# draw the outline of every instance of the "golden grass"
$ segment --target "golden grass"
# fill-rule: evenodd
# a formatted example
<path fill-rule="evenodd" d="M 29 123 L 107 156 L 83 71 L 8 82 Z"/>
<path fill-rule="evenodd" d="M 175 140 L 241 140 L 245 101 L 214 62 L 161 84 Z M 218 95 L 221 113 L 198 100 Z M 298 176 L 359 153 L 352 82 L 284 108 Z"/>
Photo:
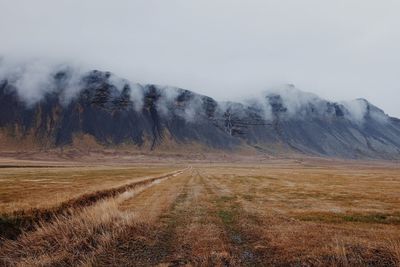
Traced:
<path fill-rule="evenodd" d="M 0 168 L 0 213 L 10 213 L 14 211 L 27 210 L 34 208 L 47 208 L 55 206 L 63 202 L 81 195 L 116 187 L 141 179 L 147 176 L 152 176 L 172 171 L 177 169 L 177 167 L 137 166 L 139 167 L 111 167 L 107 166 L 81 167 L 67 166 L 69 167 L 29 168 Z"/>
<path fill-rule="evenodd" d="M 60 216 L 56 217 L 51 223 L 44 223 L 39 225 L 36 230 L 31 233 L 24 233 L 18 240 L 18 242 L 5 242 L 3 249 L 8 252 L 5 257 L 5 261 L 17 266 L 33 266 L 44 265 L 65 264 L 72 265 L 78 263 L 83 262 L 93 254 L 100 251 L 112 238 L 116 234 L 132 221 L 133 216 L 129 214 L 123 213 L 118 210 L 116 201 L 107 200 L 93 206 L 74 213 L 73 216 L 64 217 Z"/>
<path fill-rule="evenodd" d="M 355 164 L 349 168 L 338 165 L 322 168 L 318 166 L 297 167 L 293 166 L 281 166 L 277 168 L 260 166 L 250 169 L 226 168 L 209 168 L 204 173 L 210 178 L 208 182 L 213 185 L 215 193 L 220 196 L 221 209 L 220 214 L 227 225 L 244 238 L 248 238 L 247 242 L 250 246 L 259 263 L 291 265 L 305 264 L 321 266 L 358 266 L 373 265 L 396 266 L 400 263 L 398 244 L 400 240 L 399 214 L 400 208 L 400 169 L 392 166 L 389 168 L 377 166 L 368 167 Z"/>
<path fill-rule="evenodd" d="M 5 241 L 2 247 L 3 250 L 7 252 L 3 257 L 3 261 L 7 264 L 19 266 L 67 265 L 86 264 L 91 261 L 93 256 L 103 252 L 104 248 L 111 242 L 116 235 L 124 233 L 124 229 L 135 223 L 135 214 L 123 211 L 119 209 L 119 205 L 141 192 L 158 183 L 163 182 L 163 179 L 156 180 L 149 184 L 145 184 L 124 192 L 112 198 L 102 200 L 91 206 L 72 210 L 68 214 L 68 216 L 59 215 L 54 217 L 51 222 L 40 222 L 33 231 L 22 234 L 17 241 Z"/>
<path fill-rule="evenodd" d="M 16 240 L 5 240 L 0 248 L 0 258 L 5 265 L 34 266 L 74 265 L 97 266 L 177 266 L 181 265 L 198 266 L 400 266 L 400 166 L 388 163 L 376 163 L 313 161 L 281 161 L 258 164 L 196 164 L 182 173 L 119 193 L 113 197 L 98 201 L 90 206 L 72 209 L 68 216 L 59 216 L 48 222 L 43 222 L 33 231 L 26 232 Z M 159 169 L 142 170 L 142 175 L 150 176 L 161 171 L 172 171 L 169 167 L 158 166 Z M 109 172 L 103 170 L 90 175 L 103 175 L 102 179 L 93 177 L 95 184 L 117 170 L 113 169 Z M 106 187 L 121 185 L 127 181 L 117 179 Z M 134 168 L 126 170 L 118 166 L 117 171 L 127 176 Z M 20 177 L 24 178 L 24 170 L 14 170 Z"/>

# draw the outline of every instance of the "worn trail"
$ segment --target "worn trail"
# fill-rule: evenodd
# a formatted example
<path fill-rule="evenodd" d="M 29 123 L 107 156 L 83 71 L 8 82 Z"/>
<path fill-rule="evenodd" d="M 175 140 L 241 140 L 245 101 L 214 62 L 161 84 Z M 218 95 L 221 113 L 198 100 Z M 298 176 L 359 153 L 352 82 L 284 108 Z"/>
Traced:
<path fill-rule="evenodd" d="M 116 236 L 124 232 L 126 228 L 137 223 L 134 213 L 120 209 L 120 205 L 129 199 L 134 197 L 144 191 L 148 190 L 152 187 L 162 184 L 166 180 L 180 176 L 185 171 L 179 171 L 156 177 L 147 178 L 133 184 L 128 184 L 122 187 L 105 192 L 113 192 L 111 196 L 101 198 L 93 204 L 89 206 L 70 208 L 67 213 L 63 214 L 54 215 L 51 221 L 39 221 L 37 227 L 31 231 L 24 232 L 15 240 L 5 240 L 1 247 L 0 257 L 1 261 L 4 265 L 17 266 L 76 265 L 81 263 L 90 262 L 93 256 L 102 252 L 109 242 L 112 242 Z M 102 194 L 106 196 L 109 194 Z"/>
<path fill-rule="evenodd" d="M 31 231 L 39 223 L 50 222 L 58 216 L 62 216 L 64 217 L 71 214 L 75 210 L 91 206 L 102 200 L 115 197 L 127 191 L 137 188 L 150 185 L 156 181 L 175 175 L 182 173 L 184 171 L 180 170 L 173 172 L 151 177 L 145 177 L 141 179 L 136 179 L 132 182 L 128 182 L 121 186 L 82 195 L 76 198 L 71 199 L 52 208 L 24 210 L 8 214 L 3 215 L 0 221 L 0 239 L 16 239 L 22 232 Z"/>

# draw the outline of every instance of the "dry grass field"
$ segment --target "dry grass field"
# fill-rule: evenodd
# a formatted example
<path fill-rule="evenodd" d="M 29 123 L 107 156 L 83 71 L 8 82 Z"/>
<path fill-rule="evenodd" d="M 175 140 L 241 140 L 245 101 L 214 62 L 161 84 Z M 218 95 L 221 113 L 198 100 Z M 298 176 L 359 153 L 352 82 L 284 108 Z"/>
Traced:
<path fill-rule="evenodd" d="M 60 203 L 84 194 L 103 190 L 140 180 L 149 176 L 149 177 L 175 170 L 177 168 L 171 167 L 146 166 L 126 167 L 100 166 L 82 167 L 34 166 L 33 167 L 5 168 L 0 168 L 0 180 L 1 184 L 0 191 L 0 212 L 7 213 L 20 210 L 28 210 L 32 208 L 46 208 L 54 206 Z"/>
<path fill-rule="evenodd" d="M 400 166 L 393 163 L 345 162 L 314 160 L 270 160 L 262 163 L 229 163 L 171 165 L 99 166 L 14 167 L 0 168 L 0 206 L 1 218 L 0 265 L 11 266 L 400 266 Z"/>

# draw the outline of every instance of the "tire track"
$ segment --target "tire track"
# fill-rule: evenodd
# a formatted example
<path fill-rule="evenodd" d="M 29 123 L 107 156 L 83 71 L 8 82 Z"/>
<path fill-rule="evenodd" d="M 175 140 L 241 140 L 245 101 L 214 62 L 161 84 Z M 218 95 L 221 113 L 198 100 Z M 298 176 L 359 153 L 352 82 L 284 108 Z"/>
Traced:
<path fill-rule="evenodd" d="M 259 252 L 254 248 L 253 244 L 258 241 L 259 238 L 255 232 L 253 233 L 249 227 L 258 222 L 253 221 L 254 218 L 243 210 L 237 195 L 234 191 L 234 187 L 230 186 L 229 181 L 223 180 L 224 178 L 219 177 L 206 173 L 203 177 L 207 186 L 208 190 L 212 196 L 216 207 L 215 211 L 222 222 L 222 226 L 227 236 L 227 241 L 231 250 L 231 257 L 235 260 L 235 265 L 244 266 L 262 266 L 264 262 Z"/>
<path fill-rule="evenodd" d="M 176 179 L 169 179 L 167 183 L 163 183 L 143 192 L 121 204 L 122 209 L 138 215 L 138 219 L 113 240 L 106 249 L 92 258 L 96 259 L 89 263 L 94 266 L 217 266 L 238 266 L 233 254 L 229 238 L 224 229 L 223 223 L 217 214 L 217 207 L 213 201 L 214 197 L 197 169 L 192 169 L 188 175 L 181 176 Z"/>
<path fill-rule="evenodd" d="M 105 249 L 94 256 L 87 262 L 94 266 L 154 266 L 162 262 L 173 253 L 174 249 L 175 231 L 176 227 L 181 223 L 180 217 L 175 217 L 176 213 L 176 207 L 187 198 L 187 194 L 192 170 L 190 168 L 184 173 L 189 173 L 169 178 L 167 183 L 160 183 L 153 187 L 138 194 L 133 198 L 128 199 L 120 204 L 119 208 L 123 211 L 133 215 L 135 219 L 131 224 L 126 227 L 120 234 L 115 236 Z"/>
<path fill-rule="evenodd" d="M 177 203 L 168 220 L 174 227 L 170 230 L 173 237 L 170 251 L 168 255 L 160 265 L 171 266 L 234 266 L 236 262 L 232 255 L 229 240 L 223 228 L 222 223 L 216 214 L 216 207 L 213 201 L 213 196 L 210 194 L 204 179 L 200 174 L 199 169 L 194 169 L 185 189 L 184 197 Z"/>

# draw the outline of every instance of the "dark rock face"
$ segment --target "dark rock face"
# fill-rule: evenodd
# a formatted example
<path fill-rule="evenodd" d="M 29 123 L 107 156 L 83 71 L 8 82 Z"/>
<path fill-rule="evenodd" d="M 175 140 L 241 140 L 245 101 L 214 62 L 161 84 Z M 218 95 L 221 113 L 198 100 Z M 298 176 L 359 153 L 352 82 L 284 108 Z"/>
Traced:
<path fill-rule="evenodd" d="M 352 114 L 352 108 L 342 104 L 329 102 L 318 98 L 309 97 L 299 102 L 304 96 L 300 94 L 294 100 L 278 93 L 266 95 L 254 102 L 240 103 L 219 103 L 211 98 L 193 93 L 187 90 L 149 85 L 134 85 L 124 81 L 117 84 L 112 81 L 112 74 L 107 72 L 93 71 L 82 76 L 79 82 L 80 90 L 73 97 L 67 97 L 68 72 L 59 72 L 53 75 L 52 89 L 47 91 L 40 101 L 29 105 L 22 101 L 15 86 L 6 80 L 0 81 L 0 128 L 6 129 L 9 135 L 21 138 L 32 134 L 40 144 L 56 147 L 72 144 L 74 134 L 81 133 L 91 135 L 100 143 L 107 146 L 129 143 L 141 146 L 148 142 L 150 149 L 155 149 L 166 140 L 166 135 L 178 144 L 197 143 L 213 148 L 234 150 L 244 146 L 249 146 L 273 153 L 278 147 L 304 154 L 353 158 L 400 158 L 400 120 L 389 117 L 381 110 L 364 100 L 357 100 L 356 107 L 362 107 L 361 113 L 357 108 Z"/>
<path fill-rule="evenodd" d="M 60 146 L 70 144 L 74 133 L 82 133 L 91 135 L 100 143 L 107 145 L 112 145 L 124 143 L 131 143 L 141 146 L 146 138 L 151 140 L 151 149 L 155 149 L 162 142 L 167 130 L 178 143 L 191 142 L 198 142 L 215 148 L 229 149 L 239 145 L 240 141 L 228 135 L 222 130 L 215 126 L 213 121 L 207 117 L 214 114 L 217 103 L 210 98 L 197 95 L 189 91 L 176 89 L 173 100 L 165 101 L 164 90 L 154 85 L 142 86 L 140 90 L 141 98 L 136 100 L 140 103 L 140 107 L 135 106 L 135 99 L 132 99 L 130 85 L 126 84 L 121 91 L 109 82 L 109 73 L 94 71 L 82 78 L 82 90 L 65 105 L 63 98 L 63 88 L 59 88 L 45 95 L 41 101 L 30 106 L 21 101 L 15 88 L 4 80 L 0 85 L 0 127 L 7 128 L 16 135 L 16 127 L 21 137 L 33 132 L 37 140 L 49 139 L 54 146 Z M 185 107 L 195 101 L 195 98 L 199 109 L 204 109 L 204 112 L 193 114 L 197 117 L 190 120 L 185 119 Z M 66 74 L 57 74 L 56 79 L 63 79 Z"/>

